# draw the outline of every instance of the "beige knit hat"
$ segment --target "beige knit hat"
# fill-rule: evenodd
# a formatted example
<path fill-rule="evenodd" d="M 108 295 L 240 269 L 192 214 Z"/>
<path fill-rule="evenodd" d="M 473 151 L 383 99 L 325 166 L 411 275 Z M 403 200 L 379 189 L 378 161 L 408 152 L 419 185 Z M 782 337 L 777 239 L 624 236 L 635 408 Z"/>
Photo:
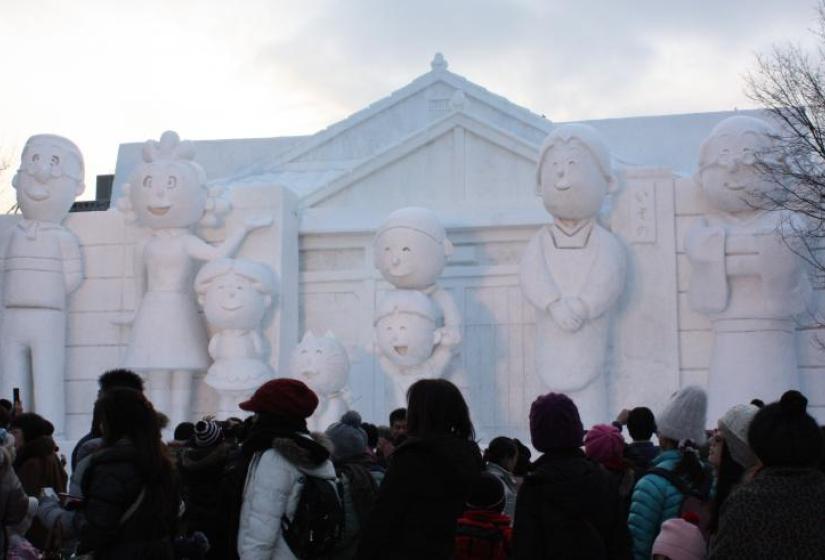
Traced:
<path fill-rule="evenodd" d="M 718 421 L 718 427 L 724 437 L 726 446 L 732 457 L 738 464 L 747 469 L 756 465 L 758 460 L 748 444 L 748 430 L 751 422 L 759 410 L 756 406 L 748 404 L 739 404 L 729 409 Z"/>

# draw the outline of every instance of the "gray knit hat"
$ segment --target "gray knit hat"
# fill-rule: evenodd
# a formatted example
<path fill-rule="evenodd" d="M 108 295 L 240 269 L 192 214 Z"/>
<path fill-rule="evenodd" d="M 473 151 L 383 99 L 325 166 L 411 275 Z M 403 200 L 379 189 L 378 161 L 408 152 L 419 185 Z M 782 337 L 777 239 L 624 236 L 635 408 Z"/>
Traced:
<path fill-rule="evenodd" d="M 724 437 L 726 446 L 732 457 L 738 464 L 747 469 L 757 464 L 758 460 L 748 444 L 748 429 L 759 408 L 750 404 L 740 404 L 733 407 L 726 412 L 718 422 L 718 427 Z"/>
<path fill-rule="evenodd" d="M 706 439 L 705 431 L 707 410 L 707 394 L 703 388 L 693 385 L 681 389 L 671 396 L 670 400 L 656 418 L 657 433 L 660 438 L 664 437 L 679 442 L 689 440 L 698 445 L 702 445 Z"/>
<path fill-rule="evenodd" d="M 367 444 L 367 435 L 365 430 L 361 426 L 362 421 L 359 413 L 355 411 L 348 411 L 342 416 L 340 421 L 332 424 L 326 431 L 326 435 L 333 442 L 333 456 L 335 460 L 345 460 L 362 454 L 366 452 Z"/>

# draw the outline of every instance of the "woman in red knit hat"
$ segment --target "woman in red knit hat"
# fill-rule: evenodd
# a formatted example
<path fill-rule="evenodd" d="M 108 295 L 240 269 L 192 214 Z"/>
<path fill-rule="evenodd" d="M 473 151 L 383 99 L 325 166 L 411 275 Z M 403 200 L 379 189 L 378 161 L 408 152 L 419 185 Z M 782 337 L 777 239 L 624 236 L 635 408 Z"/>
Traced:
<path fill-rule="evenodd" d="M 239 524 L 237 550 L 241 560 L 254 559 L 290 560 L 296 558 L 283 536 L 281 528 L 282 518 L 292 519 L 297 507 L 303 485 L 301 481 L 307 476 L 328 480 L 335 486 L 336 477 L 329 450 L 307 428 L 306 420 L 315 411 L 319 399 L 303 382 L 292 379 L 275 379 L 263 384 L 250 399 L 241 403 L 239 408 L 255 413 L 252 426 L 242 448 L 247 467 Z"/>

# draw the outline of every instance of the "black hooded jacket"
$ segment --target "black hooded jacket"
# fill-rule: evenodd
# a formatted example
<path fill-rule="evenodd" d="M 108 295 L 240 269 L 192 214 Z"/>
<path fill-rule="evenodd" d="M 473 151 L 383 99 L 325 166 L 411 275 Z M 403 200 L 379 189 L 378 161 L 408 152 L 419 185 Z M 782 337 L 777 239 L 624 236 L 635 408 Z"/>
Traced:
<path fill-rule="evenodd" d="M 630 541 L 618 496 L 609 483 L 606 472 L 597 464 L 590 461 L 579 448 L 546 453 L 536 461 L 534 472 L 527 477 L 518 493 L 514 518 L 513 543 L 513 560 L 577 559 L 589 560 L 630 558 Z"/>
<path fill-rule="evenodd" d="M 374 509 L 362 534 L 356 559 L 425 559 L 432 560 L 452 558 L 457 520 L 464 510 L 472 482 L 482 469 L 481 453 L 476 443 L 449 436 L 421 439 L 412 437 L 395 450 L 379 491 Z"/>

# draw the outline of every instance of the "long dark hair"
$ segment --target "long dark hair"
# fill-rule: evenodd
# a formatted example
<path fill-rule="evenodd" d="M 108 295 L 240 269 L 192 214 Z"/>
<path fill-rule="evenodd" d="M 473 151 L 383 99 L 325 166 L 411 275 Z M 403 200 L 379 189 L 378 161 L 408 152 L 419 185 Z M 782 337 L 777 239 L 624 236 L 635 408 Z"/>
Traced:
<path fill-rule="evenodd" d="M 459 389 L 452 383 L 443 379 L 422 379 L 413 384 L 408 391 L 407 432 L 410 436 L 422 438 L 436 436 L 451 435 L 464 440 L 475 441 L 475 433 L 467 405 Z"/>
<path fill-rule="evenodd" d="M 147 502 L 151 503 L 154 511 L 168 512 L 177 510 L 178 506 L 174 470 L 165 445 L 161 442 L 161 432 L 157 414 L 152 405 L 141 392 L 127 388 L 114 388 L 104 393 L 95 404 L 95 414 L 100 419 L 103 435 L 103 448 L 112 447 L 121 440 L 128 440 L 136 450 L 135 463 L 144 482 L 147 493 Z"/>
<path fill-rule="evenodd" d="M 719 520 L 719 514 L 722 506 L 736 485 L 740 483 L 745 472 L 745 468 L 734 460 L 728 449 L 727 443 L 723 440 L 719 443 L 722 447 L 721 460 L 717 476 L 715 494 L 712 505 L 711 518 L 708 528 L 711 533 L 715 533 L 718 528 Z"/>

